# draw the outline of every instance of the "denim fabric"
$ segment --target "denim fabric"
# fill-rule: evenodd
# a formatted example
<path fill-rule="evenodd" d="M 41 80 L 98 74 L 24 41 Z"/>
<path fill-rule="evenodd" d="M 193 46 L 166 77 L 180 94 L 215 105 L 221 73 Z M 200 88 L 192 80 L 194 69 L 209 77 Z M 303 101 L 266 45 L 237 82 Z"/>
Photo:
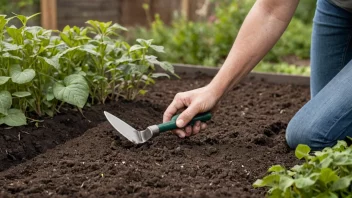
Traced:
<path fill-rule="evenodd" d="M 347 136 L 352 136 L 352 43 L 351 39 L 352 35 L 352 13 L 340 8 L 326 0 L 318 0 L 313 23 L 311 54 L 311 100 L 300 109 L 292 119 L 289 124 L 286 131 L 286 138 L 287 142 L 291 148 L 295 148 L 299 144 L 307 144 L 315 150 L 319 150 L 325 147 L 334 145 L 339 140 L 343 139 Z"/>

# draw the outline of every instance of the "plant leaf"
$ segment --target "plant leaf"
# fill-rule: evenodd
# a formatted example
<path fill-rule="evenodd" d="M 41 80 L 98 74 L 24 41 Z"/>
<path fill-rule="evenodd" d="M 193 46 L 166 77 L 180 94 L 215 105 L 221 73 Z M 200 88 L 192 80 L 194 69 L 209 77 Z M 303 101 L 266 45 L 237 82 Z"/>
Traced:
<path fill-rule="evenodd" d="M 320 174 L 319 179 L 323 182 L 325 183 L 323 184 L 328 184 L 328 183 L 333 181 L 337 181 L 339 178 L 334 171 L 329 168 L 322 168 Z"/>
<path fill-rule="evenodd" d="M 282 172 L 286 170 L 285 168 L 280 165 L 275 165 L 271 167 L 268 169 L 268 172 Z"/>
<path fill-rule="evenodd" d="M 273 175 L 269 175 L 265 177 L 261 180 L 262 179 L 258 179 L 253 185 L 255 187 L 256 187 L 273 186 L 279 184 L 280 178 L 280 176 L 276 174 L 271 174 Z"/>
<path fill-rule="evenodd" d="M 145 90 L 139 90 L 139 92 L 137 92 L 141 95 L 144 95 L 149 91 Z"/>
<path fill-rule="evenodd" d="M 331 190 L 334 191 L 341 190 L 345 189 L 349 187 L 352 180 L 352 176 L 348 176 L 341 178 L 334 182 L 332 186 L 331 185 Z"/>
<path fill-rule="evenodd" d="M 3 49 L 1 50 L 6 51 L 15 51 L 21 49 L 22 47 L 18 45 L 9 43 L 7 42 L 2 41 L 1 44 L 3 47 Z"/>
<path fill-rule="evenodd" d="M 0 116 L 1 114 L 4 115 L 8 115 L 8 109 L 10 109 L 12 105 L 12 97 L 10 93 L 11 92 L 5 91 L 0 91 Z"/>
<path fill-rule="evenodd" d="M 17 64 L 10 66 L 10 72 L 11 78 L 14 83 L 20 84 L 24 84 L 32 81 L 34 78 L 36 74 L 34 70 L 32 69 L 26 69 L 23 71 L 21 70 L 21 66 Z"/>
<path fill-rule="evenodd" d="M 336 193 L 330 192 L 325 192 L 321 193 L 317 196 L 315 197 L 318 198 L 338 198 L 338 195 L 334 194 Z"/>
<path fill-rule="evenodd" d="M 314 185 L 315 181 L 313 180 L 309 177 L 305 178 L 299 178 L 294 180 L 296 187 L 301 189 L 302 188 L 308 187 Z"/>
<path fill-rule="evenodd" d="M 301 144 L 299 144 L 296 149 L 295 152 L 295 156 L 299 159 L 303 159 L 301 158 L 307 157 L 310 151 L 311 150 L 309 146 Z"/>
<path fill-rule="evenodd" d="M 85 104 L 87 101 L 89 94 L 89 88 L 87 83 L 84 77 L 80 75 L 76 74 L 75 74 L 65 77 L 65 78 L 63 83 L 56 83 L 54 86 L 53 90 L 55 98 L 57 99 L 68 103 L 80 107 L 78 108 L 83 108 Z"/>
<path fill-rule="evenodd" d="M 130 47 L 132 48 L 129 49 L 129 52 L 133 52 L 141 49 L 145 49 L 146 48 L 140 45 L 134 45 Z"/>
<path fill-rule="evenodd" d="M 285 176 L 280 176 L 279 187 L 282 191 L 287 191 L 285 190 L 294 184 L 294 180 L 292 178 Z"/>
<path fill-rule="evenodd" d="M 73 45 L 71 40 L 70 39 L 66 34 L 61 32 L 60 35 L 61 40 L 62 38 L 62 42 L 63 40 L 66 45 L 67 43 L 67 46 L 72 47 L 72 45 Z M 66 25 L 65 29 L 67 27 Z M 69 29 L 69 26 L 68 27 Z"/>
<path fill-rule="evenodd" d="M 52 66 L 58 70 L 60 69 L 60 67 L 59 58 L 56 56 L 54 56 L 50 58 L 42 57 L 38 56 L 38 58 L 39 58 L 49 65 Z"/>
<path fill-rule="evenodd" d="M 143 46 L 147 48 L 151 46 L 153 41 L 153 39 L 148 40 L 140 39 L 135 40 Z"/>
<path fill-rule="evenodd" d="M 80 48 L 79 49 L 83 51 L 96 56 L 100 56 L 100 55 L 96 50 L 97 47 L 93 45 L 89 44 L 85 45 Z"/>
<path fill-rule="evenodd" d="M 8 27 L 6 28 L 8 35 L 10 35 L 17 45 L 21 45 L 23 43 L 22 28 L 19 29 L 14 26 L 10 26 L 12 27 Z"/>
<path fill-rule="evenodd" d="M 173 65 L 167 62 L 160 62 L 160 67 L 166 71 L 168 71 L 172 73 L 174 73 L 174 69 Z"/>
<path fill-rule="evenodd" d="M 114 24 L 109 28 L 114 31 L 119 30 L 128 31 L 128 29 L 116 23 Z"/>
<path fill-rule="evenodd" d="M 165 77 L 170 78 L 170 76 L 168 74 L 164 73 L 153 73 L 151 77 L 154 78 Z"/>
<path fill-rule="evenodd" d="M 12 126 L 20 126 L 25 125 L 27 124 L 26 119 L 26 117 L 22 111 L 18 109 L 9 109 L 8 111 L 8 115 L 7 115 L 4 117 L 0 118 L 0 123 L 7 124 L 5 125 Z"/>
<path fill-rule="evenodd" d="M 24 26 L 27 24 L 28 20 L 29 20 L 34 17 L 40 14 L 41 13 L 38 13 L 34 14 L 28 17 L 23 15 L 16 15 L 17 18 L 21 21 Z"/>
<path fill-rule="evenodd" d="M 66 54 L 79 48 L 80 48 L 80 46 L 76 46 L 76 47 L 69 48 L 61 52 L 56 55 L 58 59 L 59 58 L 60 58 Z"/>
<path fill-rule="evenodd" d="M 326 168 L 330 166 L 330 165 L 333 161 L 333 159 L 329 157 L 326 157 L 326 158 L 322 160 L 320 164 L 322 168 Z"/>
<path fill-rule="evenodd" d="M 46 100 L 49 101 L 53 100 L 55 97 L 53 91 L 53 87 L 51 86 L 49 87 L 48 88 L 46 94 Z"/>
<path fill-rule="evenodd" d="M 0 76 L 0 85 L 2 85 L 6 83 L 7 82 L 9 82 L 7 81 L 11 78 L 10 77 L 4 76 Z"/>
<path fill-rule="evenodd" d="M 26 91 L 22 91 L 20 92 L 11 93 L 13 94 L 11 95 L 19 98 L 26 97 L 31 95 L 31 93 Z"/>
<path fill-rule="evenodd" d="M 11 54 L 7 52 L 3 54 L 2 53 L 2 57 L 9 58 L 22 61 L 22 58 L 21 58 L 17 56 L 11 55 Z"/>
<path fill-rule="evenodd" d="M 163 46 L 151 45 L 150 44 L 150 48 L 151 48 L 156 51 L 160 53 L 165 53 L 164 48 Z"/>

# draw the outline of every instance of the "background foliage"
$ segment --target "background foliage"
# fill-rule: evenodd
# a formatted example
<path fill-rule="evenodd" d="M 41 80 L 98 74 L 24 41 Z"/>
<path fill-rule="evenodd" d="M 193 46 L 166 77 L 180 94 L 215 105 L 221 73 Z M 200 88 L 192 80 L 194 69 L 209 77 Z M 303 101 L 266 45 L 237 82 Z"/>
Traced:
<path fill-rule="evenodd" d="M 199 22 L 188 21 L 180 15 L 176 13 L 173 21 L 170 26 L 165 25 L 158 15 L 155 16 L 155 20 L 151 23 L 150 28 L 137 28 L 135 31 L 135 37 L 142 37 L 153 38 L 156 44 L 161 44 L 165 46 L 167 54 L 160 55 L 161 59 L 176 63 L 181 63 L 210 66 L 220 66 L 226 57 L 231 47 L 243 21 L 255 1 L 253 0 L 224 0 L 220 1 L 216 1 L 215 13 L 206 21 L 197 21 Z M 279 41 L 263 60 L 274 64 L 286 61 L 284 57 L 293 56 L 303 59 L 309 59 L 310 42 L 312 22 L 316 2 L 309 0 L 301 0 L 295 15 L 288 28 Z M 294 73 L 300 73 L 300 69 Z"/>

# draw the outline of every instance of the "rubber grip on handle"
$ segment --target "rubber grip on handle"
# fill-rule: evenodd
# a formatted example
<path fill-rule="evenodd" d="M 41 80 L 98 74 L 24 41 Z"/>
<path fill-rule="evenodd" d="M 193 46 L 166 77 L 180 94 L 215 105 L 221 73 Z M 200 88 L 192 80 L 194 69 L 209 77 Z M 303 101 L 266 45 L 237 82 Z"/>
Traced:
<path fill-rule="evenodd" d="M 157 125 L 160 133 L 165 132 L 171 130 L 177 129 L 176 121 L 180 114 L 176 115 L 171 119 L 171 121 L 161 124 Z M 212 115 L 210 112 L 205 112 L 207 113 L 201 113 L 196 115 L 187 125 L 193 126 L 194 125 L 196 121 L 200 121 L 205 122 L 211 119 Z"/>

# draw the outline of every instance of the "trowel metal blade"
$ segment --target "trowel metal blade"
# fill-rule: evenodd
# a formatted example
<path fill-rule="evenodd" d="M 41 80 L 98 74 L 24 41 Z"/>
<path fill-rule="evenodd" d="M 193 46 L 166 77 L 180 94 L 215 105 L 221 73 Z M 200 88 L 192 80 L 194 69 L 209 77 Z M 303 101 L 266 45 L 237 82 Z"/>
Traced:
<path fill-rule="evenodd" d="M 104 113 L 107 119 L 114 128 L 122 135 L 130 141 L 136 144 L 142 143 L 142 139 L 139 131 L 138 131 L 120 119 L 113 115 L 105 111 L 104 112 Z"/>

